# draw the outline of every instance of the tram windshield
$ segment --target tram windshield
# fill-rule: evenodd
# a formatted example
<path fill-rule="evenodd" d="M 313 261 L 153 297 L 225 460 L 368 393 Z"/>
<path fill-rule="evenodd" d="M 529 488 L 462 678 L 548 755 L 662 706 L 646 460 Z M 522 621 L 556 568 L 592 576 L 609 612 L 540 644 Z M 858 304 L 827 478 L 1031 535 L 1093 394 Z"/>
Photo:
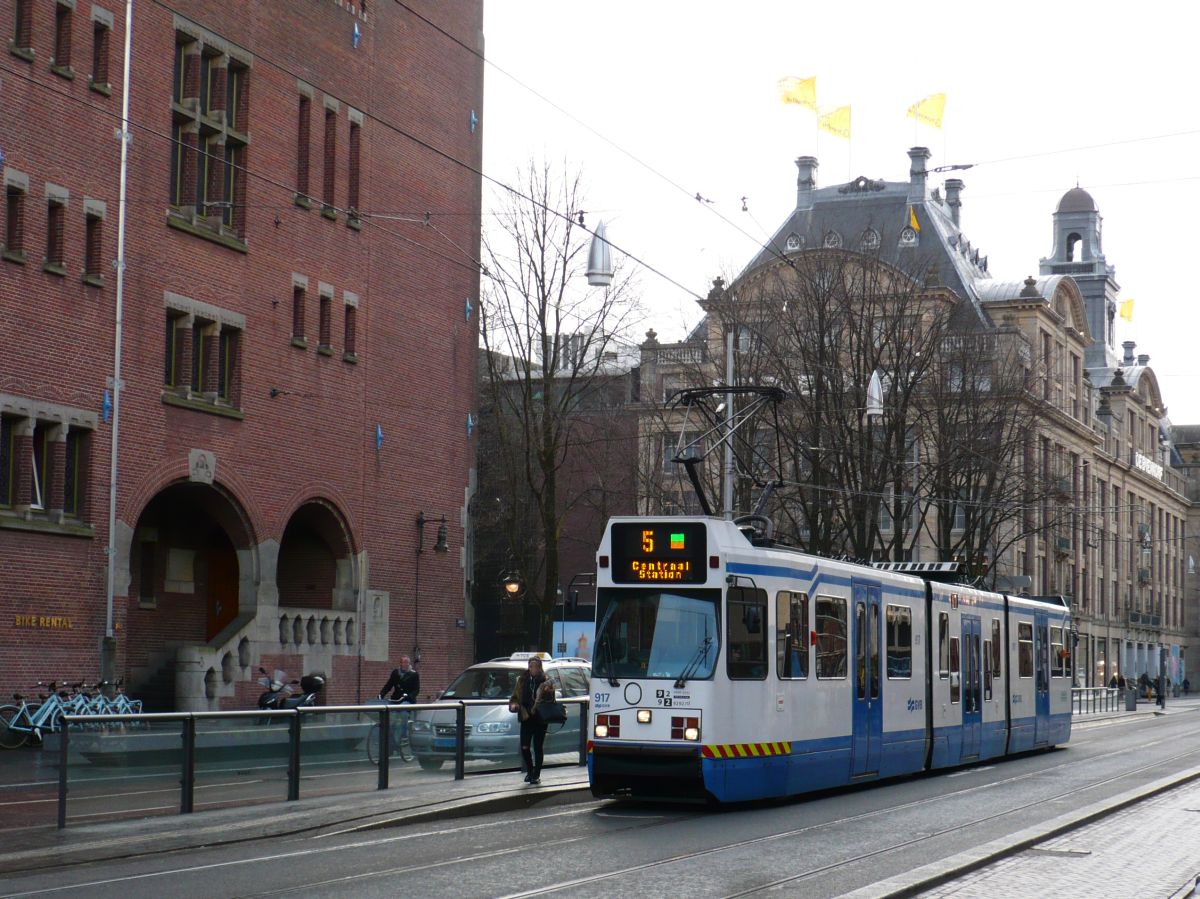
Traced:
<path fill-rule="evenodd" d="M 604 677 L 655 679 L 677 679 L 687 668 L 689 680 L 712 678 L 719 652 L 718 605 L 720 590 L 665 590 L 632 588 L 601 588 L 597 600 L 596 648 L 593 657 L 593 674 Z"/>

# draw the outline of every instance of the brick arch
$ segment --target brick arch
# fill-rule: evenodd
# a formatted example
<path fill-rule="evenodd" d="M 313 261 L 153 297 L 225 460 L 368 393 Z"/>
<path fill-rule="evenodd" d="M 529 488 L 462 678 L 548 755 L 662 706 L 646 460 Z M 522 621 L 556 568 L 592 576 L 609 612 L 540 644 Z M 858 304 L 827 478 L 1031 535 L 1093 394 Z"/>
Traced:
<path fill-rule="evenodd" d="M 159 466 L 142 480 L 135 489 L 128 494 L 119 511 L 117 518 L 131 527 L 135 526 L 142 513 L 151 500 L 165 489 L 175 484 L 188 481 L 189 475 L 189 464 L 186 458 L 168 462 Z M 248 498 L 250 494 L 247 484 L 234 473 L 222 473 L 220 477 L 215 478 L 212 487 L 226 496 L 243 520 L 251 547 L 256 546 L 267 532 L 261 514 Z"/>
<path fill-rule="evenodd" d="M 290 495 L 282 506 L 282 512 L 272 531 L 281 540 L 284 531 L 294 515 L 303 506 L 310 503 L 316 503 L 326 506 L 339 523 L 345 536 L 350 555 L 355 555 L 361 551 L 360 541 L 356 537 L 351 522 L 350 505 L 346 498 L 333 485 L 326 482 L 318 482 L 304 485 Z"/>

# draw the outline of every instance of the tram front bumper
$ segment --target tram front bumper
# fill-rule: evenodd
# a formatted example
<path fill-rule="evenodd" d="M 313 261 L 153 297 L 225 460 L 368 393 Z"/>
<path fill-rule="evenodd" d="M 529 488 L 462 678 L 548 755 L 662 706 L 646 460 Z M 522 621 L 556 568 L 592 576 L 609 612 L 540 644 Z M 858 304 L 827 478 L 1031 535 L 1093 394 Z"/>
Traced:
<path fill-rule="evenodd" d="M 593 740 L 590 761 L 591 790 L 595 797 L 604 798 L 662 799 L 680 801 L 701 801 L 710 799 L 711 795 L 704 785 L 700 746 L 694 745 L 632 743 L 621 741 Z"/>

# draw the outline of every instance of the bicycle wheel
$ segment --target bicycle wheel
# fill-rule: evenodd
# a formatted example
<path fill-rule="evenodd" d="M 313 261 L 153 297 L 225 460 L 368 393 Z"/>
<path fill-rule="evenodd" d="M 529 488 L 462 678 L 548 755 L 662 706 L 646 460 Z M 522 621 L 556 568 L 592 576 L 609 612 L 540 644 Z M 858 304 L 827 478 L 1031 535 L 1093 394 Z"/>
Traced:
<path fill-rule="evenodd" d="M 379 724 L 376 723 L 371 726 L 367 740 L 367 753 L 370 764 L 379 765 Z"/>
<path fill-rule="evenodd" d="M 17 720 L 21 714 L 21 708 L 13 705 L 0 706 L 0 748 L 7 749 L 17 749 L 24 745 L 29 736 L 29 731 L 20 729 Z"/>

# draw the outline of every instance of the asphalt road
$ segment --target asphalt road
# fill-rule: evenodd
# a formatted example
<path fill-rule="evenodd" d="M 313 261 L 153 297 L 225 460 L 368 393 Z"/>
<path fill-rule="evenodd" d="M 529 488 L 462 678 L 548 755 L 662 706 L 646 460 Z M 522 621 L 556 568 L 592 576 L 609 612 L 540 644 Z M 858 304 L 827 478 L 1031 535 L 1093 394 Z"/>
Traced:
<path fill-rule="evenodd" d="M 996 763 L 790 801 L 713 811 L 700 808 L 590 802 L 523 813 L 355 833 L 333 833 L 193 850 L 14 876 L 0 886 L 2 895 L 45 895 L 214 897 L 274 895 L 484 897 L 542 895 L 599 896 L 738 896 L 743 895 L 834 896 L 947 856 L 1200 763 L 1200 714 L 1180 713 L 1160 718 L 1135 720 L 1077 731 L 1068 747 Z"/>

